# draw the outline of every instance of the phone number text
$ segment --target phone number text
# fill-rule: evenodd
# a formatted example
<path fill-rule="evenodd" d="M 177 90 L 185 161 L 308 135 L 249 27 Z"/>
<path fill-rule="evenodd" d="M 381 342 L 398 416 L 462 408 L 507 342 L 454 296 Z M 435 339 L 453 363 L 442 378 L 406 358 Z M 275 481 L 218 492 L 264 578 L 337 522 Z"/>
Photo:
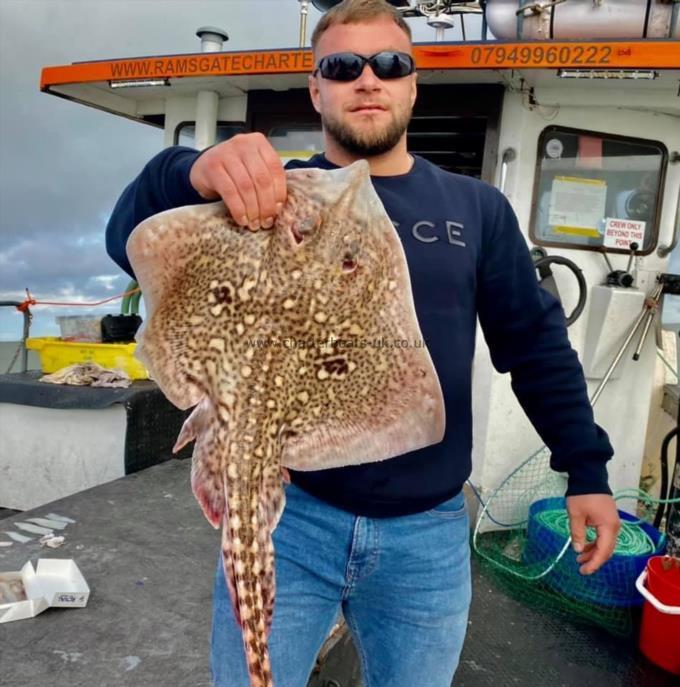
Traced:
<path fill-rule="evenodd" d="M 528 46 L 507 48 L 503 46 L 475 47 L 471 54 L 471 62 L 476 65 L 497 65 L 501 64 L 524 65 L 539 63 L 544 64 L 603 65 L 610 64 L 612 51 L 611 46 L 554 46 L 549 47 L 539 46 Z"/>

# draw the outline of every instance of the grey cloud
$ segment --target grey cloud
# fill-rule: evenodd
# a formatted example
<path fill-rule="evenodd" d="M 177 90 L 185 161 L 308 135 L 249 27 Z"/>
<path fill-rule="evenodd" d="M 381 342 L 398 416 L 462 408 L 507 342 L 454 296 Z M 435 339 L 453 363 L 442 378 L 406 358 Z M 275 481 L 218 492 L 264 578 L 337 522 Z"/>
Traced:
<path fill-rule="evenodd" d="M 0 289 L 0 300 L 23 300 L 25 296 L 24 288 L 29 288 L 32 296 L 39 301 L 88 303 L 98 301 L 124 291 L 129 280 L 106 255 L 102 239 L 89 242 L 76 241 L 72 239 L 51 243 L 39 237 L 20 241 L 7 250 L 0 251 L 0 270 L 3 275 L 3 282 L 10 285 Z M 56 335 L 55 316 L 62 315 L 119 312 L 120 300 L 96 308 L 64 306 L 33 306 L 32 335 Z M 15 339 L 21 330 L 21 323 L 14 312 L 7 308 L 2 308 L 0 314 L 0 339 Z"/>
<path fill-rule="evenodd" d="M 34 238 L 21 241 L 6 251 L 0 249 L 0 265 L 6 267 L 12 282 L 46 290 L 58 286 L 60 282 L 67 283 L 79 283 L 96 275 L 119 273 L 118 267 L 106 256 L 103 240 L 79 245 L 72 238 L 53 243 L 47 241 L 42 238 Z"/>

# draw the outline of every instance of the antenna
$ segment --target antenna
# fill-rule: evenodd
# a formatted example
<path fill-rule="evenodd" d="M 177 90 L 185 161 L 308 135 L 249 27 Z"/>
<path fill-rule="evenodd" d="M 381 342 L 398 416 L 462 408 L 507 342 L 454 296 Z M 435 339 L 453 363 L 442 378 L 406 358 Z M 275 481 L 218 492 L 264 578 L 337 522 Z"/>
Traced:
<path fill-rule="evenodd" d="M 427 17 L 427 24 L 436 30 L 436 41 L 443 41 L 445 30 L 450 29 L 454 27 L 454 15 L 460 15 L 461 27 L 464 41 L 466 38 L 464 16 L 468 14 L 483 14 L 483 10 L 478 1 L 473 2 L 453 0 L 415 0 L 416 5 L 415 9 L 418 14 Z"/>
<path fill-rule="evenodd" d="M 440 9 L 437 9 L 433 15 L 427 16 L 427 25 L 435 29 L 435 40 L 438 42 L 443 41 L 445 30 L 454 28 L 454 17 L 441 11 Z"/>

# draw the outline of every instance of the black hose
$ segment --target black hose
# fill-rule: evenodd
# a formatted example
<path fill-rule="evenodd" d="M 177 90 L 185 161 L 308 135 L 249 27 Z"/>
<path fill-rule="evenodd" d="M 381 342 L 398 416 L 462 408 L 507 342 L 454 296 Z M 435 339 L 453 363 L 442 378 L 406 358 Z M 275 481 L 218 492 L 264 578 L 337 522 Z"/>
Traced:
<path fill-rule="evenodd" d="M 680 557 L 680 504 L 672 502 L 676 498 L 680 497 L 680 489 L 675 487 L 680 481 L 678 473 L 680 466 L 676 451 L 676 460 L 671 479 L 672 483 L 669 492 L 669 498 L 671 501 L 667 505 L 665 531 L 667 539 L 667 554 L 671 556 Z"/>
<path fill-rule="evenodd" d="M 554 26 L 556 6 L 554 4 L 551 8 L 550 13 L 549 39 L 554 39 Z"/>
<path fill-rule="evenodd" d="M 643 38 L 647 38 L 649 22 L 650 17 L 651 7 L 652 0 L 647 0 L 647 4 L 646 9 L 643 30 Z"/>
<path fill-rule="evenodd" d="M 680 515 L 680 504 L 676 504 L 671 501 L 667 504 L 666 513 L 666 524 L 665 531 L 669 540 L 668 547 L 669 553 L 672 555 L 676 554 L 680 548 L 680 540 L 677 539 L 678 534 L 678 530 L 676 521 L 680 521 L 677 516 Z M 676 441 L 676 447 L 675 464 L 673 469 L 670 474 L 670 479 L 671 483 L 668 496 L 669 500 L 675 499 L 680 494 L 680 490 L 676 489 L 677 477 L 677 473 L 680 466 L 680 441 Z M 676 426 L 676 432 L 680 430 L 680 400 L 679 398 Z"/>
<path fill-rule="evenodd" d="M 673 502 L 676 498 L 680 497 L 680 493 L 675 487 L 673 482 L 670 486 L 668 497 L 670 503 L 664 504 L 666 508 L 666 529 L 668 532 L 668 523 L 670 519 L 672 509 L 675 504 Z M 678 468 L 677 459 L 676 464 L 671 474 L 674 475 Z"/>
<path fill-rule="evenodd" d="M 486 0 L 479 0 L 479 3 L 482 10 L 482 18 L 481 35 L 481 39 L 483 42 L 487 42 L 487 28 L 488 30 L 486 15 Z"/>
<path fill-rule="evenodd" d="M 585 306 L 587 297 L 587 286 L 581 269 L 572 261 L 561 256 L 546 256 L 534 261 L 534 266 L 539 272 L 542 279 L 549 275 L 550 271 L 548 267 L 551 264 L 559 264 L 568 267 L 577 279 L 579 290 L 579 298 L 576 306 L 569 316 L 565 314 L 567 327 L 575 322 L 581 314 Z"/>
<path fill-rule="evenodd" d="M 667 505 L 665 501 L 668 497 L 669 486 L 668 467 L 668 450 L 671 440 L 678 435 L 679 426 L 676 426 L 666 435 L 662 442 L 660 459 L 661 465 L 661 484 L 659 497 L 661 501 L 658 506 L 655 518 L 652 525 L 657 529 L 660 527 Z"/>

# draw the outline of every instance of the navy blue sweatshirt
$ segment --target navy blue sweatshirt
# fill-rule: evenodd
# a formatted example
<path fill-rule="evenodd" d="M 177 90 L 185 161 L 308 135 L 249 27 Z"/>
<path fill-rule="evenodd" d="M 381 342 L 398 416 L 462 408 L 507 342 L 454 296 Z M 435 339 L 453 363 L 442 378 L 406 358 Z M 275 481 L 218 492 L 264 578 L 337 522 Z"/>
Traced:
<path fill-rule="evenodd" d="M 568 495 L 610 492 L 607 482 L 606 461 L 614 454 L 606 433 L 594 421 L 582 368 L 567 336 L 564 313 L 558 301 L 538 286 L 535 270 L 514 213 L 506 198 L 493 186 L 470 177 L 446 172 L 417 155 L 410 173 L 371 179 L 402 241 L 408 264 L 418 322 L 441 382 L 446 410 L 446 428 L 443 442 L 381 462 L 312 472 L 290 471 L 293 482 L 316 497 L 355 514 L 373 517 L 389 517 L 427 510 L 458 493 L 471 471 L 472 425 L 472 368 L 477 316 L 489 347 L 493 365 L 501 373 L 510 373 L 513 391 L 536 429 L 551 451 L 551 468 L 568 474 Z M 191 186 L 188 173 L 199 152 L 179 146 L 164 150 L 150 161 L 119 198 L 106 229 L 107 251 L 116 263 L 134 277 L 125 252 L 126 241 L 133 228 L 146 217 L 170 208 L 205 202 Z M 307 161 L 291 161 L 286 168 L 311 167 L 336 168 L 321 154 Z"/>

